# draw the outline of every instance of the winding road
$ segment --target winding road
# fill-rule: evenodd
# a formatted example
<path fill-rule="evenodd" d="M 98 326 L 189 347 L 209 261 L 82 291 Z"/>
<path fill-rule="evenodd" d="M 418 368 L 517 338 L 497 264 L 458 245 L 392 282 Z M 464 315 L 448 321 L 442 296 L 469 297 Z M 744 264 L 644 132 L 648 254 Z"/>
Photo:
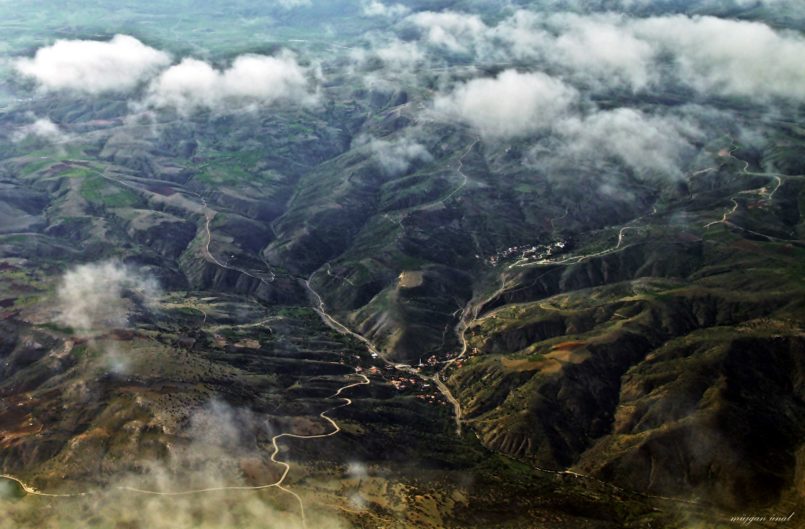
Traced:
<path fill-rule="evenodd" d="M 285 438 L 306 440 L 327 438 L 338 434 L 341 430 L 339 424 L 328 414 L 338 409 L 352 404 L 352 400 L 341 395 L 348 389 L 371 383 L 370 379 L 356 369 L 356 373 L 362 380 L 339 387 L 336 392 L 326 399 L 338 398 L 344 402 L 320 412 L 319 417 L 327 422 L 332 427 L 331 431 L 322 434 L 304 435 L 287 432 L 280 433 L 270 438 L 273 451 L 269 460 L 283 467 L 282 475 L 274 482 L 262 485 L 246 486 L 225 486 L 175 491 L 167 491 L 151 490 L 128 486 L 119 486 L 115 489 L 145 495 L 162 496 L 184 496 L 215 492 L 240 491 L 256 491 L 271 488 L 276 488 L 294 497 L 299 504 L 302 527 L 307 528 L 306 514 L 303 500 L 299 495 L 284 484 L 291 468 L 287 462 L 277 459 L 281 451 L 280 440 Z M 41 491 L 17 477 L 7 474 L 0 474 L 0 478 L 14 482 L 19 485 L 26 494 L 51 498 L 72 498 L 96 494 L 100 491 L 93 491 L 74 493 L 50 493 Z M 205 229 L 207 240 L 204 246 L 206 255 L 210 261 L 222 268 L 239 271 L 257 279 L 264 280 L 245 271 L 227 266 L 216 259 L 209 251 L 212 235 L 210 229 L 210 223 L 215 214 L 208 207 L 205 199 L 201 197 L 205 212 Z M 326 323 L 340 332 L 352 335 L 365 343 L 371 352 L 377 352 L 369 341 L 338 323 L 322 310 L 316 309 Z M 307 281 L 308 287 L 318 300 L 320 308 L 323 308 L 323 302 Z M 193 305 L 193 308 L 203 314 L 203 322 L 207 323 L 207 312 Z M 254 326 L 266 323 L 271 319 L 259 322 Z"/>
<path fill-rule="evenodd" d="M 340 334 L 350 336 L 362 342 L 370 353 L 381 359 L 387 364 L 398 370 L 435 384 L 438 390 L 453 407 L 456 434 L 460 436 L 462 432 L 462 409 L 460 403 L 441 379 L 440 374 L 450 365 L 465 355 L 467 349 L 467 345 L 464 334 L 467 324 L 462 311 L 462 317 L 456 327 L 456 332 L 462 344 L 462 349 L 459 355 L 447 361 L 435 375 L 427 375 L 412 367 L 404 364 L 395 364 L 386 360 L 370 340 L 360 334 L 353 331 L 340 322 L 327 312 L 323 299 L 311 286 L 311 281 L 321 268 L 312 273 L 305 281 L 305 286 L 312 295 L 315 301 L 314 309 L 319 315 L 324 323 Z M 463 171 L 463 165 L 464 159 L 481 140 L 477 137 L 463 152 L 459 158 L 455 171 L 462 177 L 461 183 L 445 196 L 424 205 L 415 207 L 410 209 L 427 209 L 447 201 L 461 191 L 469 183 L 469 178 Z M 404 233 L 405 227 L 402 221 L 406 213 L 401 213 L 401 217 L 393 218 L 387 213 L 382 217 L 397 224 Z M 325 264 L 327 275 L 343 280 L 354 286 L 348 279 L 337 276 L 331 273 L 330 263 Z M 468 310 L 469 304 L 464 310 Z"/>
<path fill-rule="evenodd" d="M 240 491 L 256 491 L 271 488 L 276 488 L 294 497 L 299 504 L 302 527 L 307 527 L 304 503 L 299 495 L 284 484 L 290 470 L 290 465 L 285 461 L 278 459 L 281 449 L 280 440 L 286 438 L 306 440 L 327 438 L 338 434 L 341 430 L 340 425 L 328 414 L 338 409 L 352 404 L 352 399 L 342 396 L 343 392 L 351 388 L 372 383 L 370 379 L 356 370 L 356 374 L 363 380 L 342 386 L 332 395 L 326 399 L 339 399 L 344 402 L 321 412 L 318 416 L 331 425 L 333 430 L 322 434 L 303 435 L 286 432 L 279 433 L 271 438 L 273 450 L 269 460 L 283 467 L 282 475 L 276 481 L 267 484 L 250 486 L 225 486 L 183 490 L 179 491 L 168 491 L 152 490 L 128 486 L 118 486 L 114 489 L 138 494 L 169 497 L 174 496 L 184 496 L 215 492 Z M 41 491 L 18 478 L 8 474 L 0 474 L 0 479 L 10 480 L 18 484 L 26 494 L 43 497 L 54 498 L 73 498 L 98 494 L 100 491 L 94 491 L 75 493 L 50 493 Z"/>
<path fill-rule="evenodd" d="M 206 242 L 203 251 L 208 260 L 212 262 L 221 268 L 238 272 L 258 280 L 268 286 L 274 281 L 276 277 L 273 271 L 269 268 L 269 272 L 271 275 L 270 279 L 266 279 L 239 268 L 229 266 L 221 262 L 211 253 L 210 248 L 212 240 L 212 232 L 209 226 L 217 213 L 209 207 L 205 198 L 200 196 L 201 201 L 204 209 L 205 222 Z"/>
<path fill-rule="evenodd" d="M 462 154 L 458 160 L 457 166 L 455 170 L 462 179 L 458 186 L 457 186 L 446 195 L 430 202 L 420 205 L 414 206 L 397 211 L 397 217 L 393 218 L 391 213 L 385 213 L 381 216 L 387 220 L 398 225 L 403 233 L 406 229 L 402 221 L 410 212 L 418 210 L 427 210 L 434 207 L 439 204 L 443 204 L 464 189 L 469 182 L 469 177 L 463 171 L 463 163 L 464 159 L 470 152 L 480 141 L 479 137 L 473 141 Z"/>
<path fill-rule="evenodd" d="M 42 497 L 57 498 L 69 498 L 89 495 L 90 493 L 86 492 L 65 494 L 49 493 L 43 492 L 13 476 L 8 474 L 0 474 L 0 479 L 8 480 L 17 483 L 26 494 Z"/>
<path fill-rule="evenodd" d="M 212 240 L 211 223 L 217 213 L 214 209 L 210 208 L 205 197 L 199 193 L 186 189 L 183 187 L 179 193 L 192 196 L 198 199 L 201 204 L 205 219 L 205 223 L 204 227 L 206 238 L 206 242 L 202 249 L 203 253 L 208 260 L 223 269 L 229 270 L 241 273 L 268 285 L 276 279 L 276 275 L 267 263 L 263 260 L 270 275 L 269 279 L 255 275 L 247 270 L 230 266 L 217 259 L 210 249 Z M 111 176 L 108 172 L 108 165 L 102 172 L 91 165 L 92 160 L 74 160 L 86 164 L 85 168 L 105 179 L 138 193 L 143 193 L 142 189 L 122 179 Z"/>
<path fill-rule="evenodd" d="M 772 202 L 775 195 L 782 185 L 785 178 L 791 178 L 791 176 L 779 173 L 759 172 L 753 172 L 749 171 L 750 162 L 735 157 L 733 153 L 738 147 L 733 143 L 726 156 L 732 159 L 743 163 L 744 165 L 740 172 L 743 175 L 766 177 L 774 179 L 776 183 L 774 189 L 770 191 L 764 187 L 739 192 L 741 193 L 758 192 L 765 195 L 765 200 Z M 747 229 L 733 223 L 729 220 L 731 216 L 735 214 L 739 207 L 738 203 L 733 197 L 729 197 L 733 207 L 723 213 L 720 219 L 705 224 L 703 228 L 707 229 L 714 225 L 720 224 L 729 225 L 743 231 L 764 237 L 770 240 L 781 240 L 774 237 Z"/>
<path fill-rule="evenodd" d="M 447 362 L 440 371 L 433 375 L 425 375 L 418 370 L 405 364 L 396 364 L 389 361 L 381 354 L 371 341 L 362 335 L 353 331 L 341 323 L 328 313 L 323 300 L 310 283 L 314 276 L 318 273 L 320 269 L 311 274 L 305 282 L 306 287 L 315 299 L 314 309 L 325 324 L 340 334 L 350 336 L 362 342 L 370 353 L 380 359 L 387 365 L 397 370 L 435 384 L 439 391 L 454 408 L 454 417 L 457 435 L 461 436 L 461 416 L 462 412 L 460 404 L 438 375 L 451 363 L 455 361 L 458 357 Z M 463 339 L 463 332 L 460 337 L 464 344 L 461 356 L 466 350 L 466 343 Z"/>
<path fill-rule="evenodd" d="M 734 204 L 732 208 L 724 212 L 721 219 L 705 224 L 703 228 L 707 229 L 712 226 L 718 224 L 727 224 L 730 216 L 734 214 L 737 210 L 739 206 L 738 202 L 734 198 L 730 198 L 731 203 Z"/>
<path fill-rule="evenodd" d="M 441 379 L 441 374 L 446 371 L 449 366 L 466 355 L 468 345 L 465 334 L 470 323 L 467 319 L 467 315 L 472 311 L 472 300 L 462 309 L 460 318 L 455 328 L 455 332 L 461 344 L 461 349 L 458 355 L 446 361 L 435 375 L 429 377 L 437 386 L 442 393 L 452 405 L 454 409 L 454 416 L 456 427 L 456 434 L 461 436 L 462 432 L 463 416 L 463 411 L 460 403 Z"/>
<path fill-rule="evenodd" d="M 575 264 L 580 263 L 590 258 L 599 257 L 613 253 L 623 249 L 624 240 L 626 231 L 630 230 L 636 230 L 641 229 L 637 226 L 625 226 L 619 229 L 617 243 L 613 246 L 604 250 L 587 254 L 573 256 L 558 260 L 544 259 L 536 261 L 527 261 L 525 262 L 521 259 L 509 265 L 507 269 L 517 268 L 536 265 L 552 265 Z M 640 219 L 635 219 L 634 222 Z"/>
<path fill-rule="evenodd" d="M 308 527 L 304 502 L 300 495 L 284 484 L 291 470 L 289 462 L 279 459 L 283 439 L 311 440 L 332 437 L 341 432 L 341 427 L 329 414 L 339 409 L 353 404 L 352 399 L 342 396 L 343 392 L 355 387 L 371 384 L 371 379 L 356 370 L 355 374 L 362 379 L 342 386 L 326 399 L 338 399 L 342 402 L 321 412 L 318 416 L 331 427 L 330 431 L 320 434 L 306 435 L 284 432 L 274 435 L 271 439 L 272 450 L 270 461 L 283 467 L 282 475 L 272 483 L 250 486 L 226 486 L 176 491 L 159 491 L 126 486 L 115 487 L 119 490 L 140 494 L 158 496 L 182 496 L 225 491 L 256 491 L 271 488 L 276 488 L 294 497 L 299 505 L 302 527 Z M 439 390 L 453 407 L 457 434 L 461 436 L 462 422 L 462 412 L 461 405 L 441 379 L 441 374 L 454 363 L 466 355 L 468 348 L 466 332 L 478 314 L 473 315 L 473 305 L 471 300 L 463 309 L 455 330 L 461 345 L 460 353 L 446 362 L 434 375 L 424 375 L 412 367 L 402 364 L 393 364 L 385 359 L 370 340 L 342 324 L 327 312 L 323 298 L 311 287 L 311 281 L 318 270 L 303 282 L 315 301 L 314 309 L 326 325 L 341 334 L 353 337 L 362 343 L 368 351 L 396 369 L 434 383 Z M 211 223 L 217 213 L 209 207 L 205 198 L 201 197 L 205 220 L 204 228 L 206 239 L 203 249 L 204 256 L 218 267 L 239 272 L 267 284 L 275 280 L 274 272 L 268 280 L 241 269 L 229 266 L 218 260 L 210 250 L 212 240 Z M 538 265 L 578 263 L 590 258 L 602 256 L 622 249 L 626 231 L 640 229 L 635 226 L 625 226 L 619 229 L 617 242 L 614 246 L 598 252 L 566 258 L 561 260 L 545 260 L 528 263 Z M 65 494 L 43 492 L 11 475 L 0 473 L 0 478 L 15 482 L 29 495 L 52 498 L 72 498 L 97 494 L 93 491 Z M 476 144 L 478 139 L 467 148 L 458 161 L 457 172 L 464 178 L 459 186 L 444 197 L 423 207 L 429 207 L 452 198 L 466 186 L 469 180 L 462 170 L 464 158 Z M 535 467 L 542 472 L 596 481 L 618 491 L 634 493 L 593 477 L 567 470 L 557 471 Z M 771 176 L 777 179 L 777 187 L 766 196 L 770 201 L 782 184 L 784 175 L 749 173 L 747 161 L 744 174 Z M 734 205 L 730 211 L 724 213 L 721 220 L 708 223 L 705 228 L 718 223 L 726 223 L 728 219 L 738 208 L 738 203 L 731 198 Z M 641 493 L 636 493 L 648 498 L 693 504 L 698 502 Z M 502 285 L 489 299 L 504 291 L 506 282 L 505 277 L 501 276 Z M 325 273 L 348 282 L 350 280 L 333 275 L 328 262 Z M 206 325 L 207 315 L 203 309 L 192 307 L 202 313 Z M 522 266 L 516 263 L 508 267 Z M 103 175 L 120 183 L 117 179 Z M 400 227 L 405 228 L 399 218 Z"/>
<path fill-rule="evenodd" d="M 204 493 L 227 491 L 254 491 L 275 488 L 293 496 L 298 502 L 300 509 L 300 514 L 303 528 L 307 526 L 304 502 L 298 494 L 283 484 L 290 471 L 290 465 L 285 461 L 277 459 L 281 449 L 279 441 L 284 438 L 288 438 L 305 440 L 326 438 L 338 434 L 341 430 L 339 424 L 327 414 L 338 409 L 352 404 L 352 400 L 346 397 L 341 396 L 342 392 L 348 389 L 362 385 L 367 385 L 371 383 L 368 376 L 355 372 L 362 380 L 355 383 L 351 383 L 341 387 L 327 399 L 338 398 L 345 401 L 341 404 L 327 409 L 318 415 L 332 426 L 332 431 L 323 434 L 303 435 L 285 432 L 272 436 L 271 443 L 274 448 L 269 460 L 283 467 L 283 472 L 279 479 L 272 483 L 252 486 L 226 486 L 178 491 L 157 491 L 125 486 L 116 487 L 120 490 L 142 494 L 161 496 L 183 496 Z"/>
<path fill-rule="evenodd" d="M 338 409 L 352 404 L 352 399 L 342 396 L 343 392 L 354 387 L 371 384 L 369 378 L 356 371 L 356 375 L 361 377 L 361 381 L 347 384 L 341 387 L 327 399 L 337 398 L 343 400 L 343 403 L 321 412 L 318 416 L 332 425 L 332 430 L 323 434 L 303 435 L 286 432 L 280 433 L 270 438 L 273 449 L 270 460 L 284 468 L 282 475 L 274 482 L 262 485 L 248 486 L 225 486 L 183 490 L 179 491 L 166 491 L 152 490 L 128 486 L 118 486 L 114 489 L 145 495 L 162 496 L 184 496 L 215 492 L 256 491 L 271 488 L 276 488 L 294 497 L 299 504 L 302 527 L 306 528 L 306 517 L 304 503 L 301 497 L 288 487 L 284 483 L 290 471 L 290 466 L 287 462 L 277 459 L 281 451 L 280 440 L 284 438 L 303 439 L 319 439 L 334 436 L 342 430 L 339 424 L 332 418 L 328 414 Z M 0 478 L 15 482 L 27 494 L 34 496 L 52 498 L 74 498 L 98 494 L 101 491 L 93 491 L 74 493 L 50 493 L 41 491 L 17 477 L 9 474 L 0 474 Z"/>

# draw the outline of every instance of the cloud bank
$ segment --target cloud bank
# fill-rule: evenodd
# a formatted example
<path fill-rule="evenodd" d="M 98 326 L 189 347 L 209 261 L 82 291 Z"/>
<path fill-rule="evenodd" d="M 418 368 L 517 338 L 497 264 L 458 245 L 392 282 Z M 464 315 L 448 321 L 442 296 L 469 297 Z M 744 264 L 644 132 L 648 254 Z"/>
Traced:
<path fill-rule="evenodd" d="M 700 127 L 683 108 L 678 114 L 658 115 L 627 107 L 603 110 L 589 101 L 584 101 L 577 90 L 559 79 L 540 72 L 526 73 L 506 69 L 496 77 L 470 80 L 435 98 L 432 111 L 437 119 L 457 120 L 472 127 L 485 141 L 536 141 L 536 150 L 544 163 L 553 167 L 568 167 L 578 162 L 588 167 L 616 164 L 642 176 L 660 176 L 668 178 L 683 178 L 683 168 L 688 157 L 694 150 L 694 144 L 704 136 Z"/>
<path fill-rule="evenodd" d="M 679 15 L 667 17 L 658 17 L 632 21 L 627 26 L 638 37 L 657 44 L 666 53 L 673 57 L 679 79 L 705 95 L 711 93 L 760 99 L 781 98 L 805 101 L 805 71 L 802 60 L 805 55 L 805 38 L 797 34 L 777 31 L 762 23 L 720 19 L 715 17 L 690 17 Z"/>
<path fill-rule="evenodd" d="M 763 103 L 776 99 L 805 101 L 805 70 L 801 65 L 801 57 L 805 56 L 805 38 L 798 33 L 775 29 L 764 23 L 719 18 L 712 16 L 668 15 L 637 18 L 621 14 L 607 13 L 583 15 L 575 13 L 540 13 L 520 9 L 491 26 L 476 15 L 450 11 L 416 13 L 406 18 L 406 22 L 420 30 L 419 45 L 431 49 L 434 58 L 445 51 L 472 55 L 477 62 L 499 65 L 519 61 L 535 63 L 567 81 L 595 90 L 627 89 L 638 91 L 673 85 L 690 88 L 705 96 L 740 96 Z"/>
<path fill-rule="evenodd" d="M 33 57 L 20 59 L 15 62 L 16 69 L 23 75 L 34 80 L 45 90 L 69 90 L 91 94 L 131 90 L 170 63 L 170 56 L 166 53 L 147 46 L 134 37 L 123 35 L 116 35 L 110 41 L 74 40 L 58 40 L 51 46 L 40 48 Z"/>

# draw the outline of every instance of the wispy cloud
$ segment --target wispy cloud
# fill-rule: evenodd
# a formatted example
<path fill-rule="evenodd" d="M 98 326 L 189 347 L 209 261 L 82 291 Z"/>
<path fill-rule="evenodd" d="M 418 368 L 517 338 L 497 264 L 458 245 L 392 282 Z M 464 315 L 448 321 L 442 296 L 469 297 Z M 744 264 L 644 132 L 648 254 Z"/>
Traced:
<path fill-rule="evenodd" d="M 217 529 L 224 528 L 263 529 L 267 527 L 334 529 L 345 529 L 352 526 L 330 510 L 318 509 L 314 501 L 305 503 L 307 524 L 303 526 L 298 503 L 292 498 L 286 503 L 287 494 L 276 489 L 224 491 L 163 496 L 159 494 L 229 486 L 244 487 L 274 483 L 282 473 L 282 467 L 270 461 L 272 431 L 266 417 L 245 408 L 235 407 L 219 400 L 212 400 L 201 406 L 171 411 L 153 407 L 153 401 L 146 397 L 138 397 L 136 406 L 140 416 L 160 413 L 149 422 L 133 418 L 122 427 L 126 438 L 123 451 L 144 443 L 152 454 L 155 446 L 164 447 L 164 458 L 150 457 L 104 460 L 108 468 L 118 469 L 116 473 L 103 472 L 104 486 L 93 490 L 94 484 L 86 484 L 91 494 L 75 498 L 61 498 L 48 509 L 42 510 L 37 502 L 19 501 L 0 490 L 0 508 L 4 515 L 2 528 L 21 529 L 36 526 L 54 529 L 91 528 L 120 526 L 153 529 Z M 62 449 L 61 457 L 70 460 L 83 461 L 97 454 L 97 447 L 91 442 L 80 442 L 77 438 Z M 307 500 L 301 487 L 293 486 Z"/>
<path fill-rule="evenodd" d="M 57 322 L 80 331 L 100 331 L 127 327 L 129 314 L 133 304 L 133 300 L 148 304 L 155 302 L 159 295 L 160 290 L 157 281 L 151 276 L 114 260 L 80 265 L 67 271 L 62 277 L 57 292 L 58 308 Z"/>
<path fill-rule="evenodd" d="M 367 145 L 371 151 L 373 156 L 385 174 L 392 176 L 396 176 L 406 173 L 416 162 L 429 162 L 434 158 L 423 144 L 408 136 L 404 136 L 388 140 L 364 136 L 360 136 L 353 142 L 353 146 Z"/>
<path fill-rule="evenodd" d="M 64 132 L 59 126 L 48 118 L 36 118 L 32 123 L 19 127 L 12 135 L 12 140 L 16 142 L 22 141 L 28 138 L 35 138 L 56 144 L 70 141 L 71 137 L 68 133 Z"/>

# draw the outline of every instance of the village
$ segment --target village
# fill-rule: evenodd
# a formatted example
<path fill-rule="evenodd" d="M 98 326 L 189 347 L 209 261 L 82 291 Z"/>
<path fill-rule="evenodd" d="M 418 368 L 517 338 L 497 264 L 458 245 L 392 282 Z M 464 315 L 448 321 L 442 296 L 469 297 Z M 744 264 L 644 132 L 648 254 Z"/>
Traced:
<path fill-rule="evenodd" d="M 502 250 L 487 259 L 488 264 L 492 266 L 496 266 L 502 261 L 518 256 L 516 262 L 526 261 L 527 262 L 543 260 L 563 252 L 568 246 L 568 241 L 559 240 L 543 245 L 525 245 L 513 246 Z"/>

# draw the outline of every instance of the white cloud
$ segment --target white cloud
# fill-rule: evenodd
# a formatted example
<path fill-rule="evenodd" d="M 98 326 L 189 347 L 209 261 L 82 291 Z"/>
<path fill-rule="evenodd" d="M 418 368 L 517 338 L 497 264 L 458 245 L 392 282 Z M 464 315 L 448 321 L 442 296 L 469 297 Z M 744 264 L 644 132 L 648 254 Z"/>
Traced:
<path fill-rule="evenodd" d="M 364 479 L 369 476 L 369 470 L 366 464 L 358 461 L 352 461 L 354 462 L 349 462 L 346 470 L 346 474 L 352 479 Z"/>
<path fill-rule="evenodd" d="M 544 16 L 521 10 L 489 30 L 484 38 L 488 44 L 475 47 L 492 59 L 501 60 L 508 56 L 520 59 L 543 60 L 563 70 L 573 79 L 593 79 L 605 87 L 629 86 L 632 90 L 640 90 L 663 83 L 678 82 L 687 85 L 704 94 L 748 97 L 762 102 L 774 98 L 805 99 L 805 68 L 801 65 L 805 53 L 805 38 L 797 33 L 776 30 L 761 22 L 751 22 L 704 16 L 675 15 L 632 18 L 612 14 L 581 15 L 568 13 Z"/>
<path fill-rule="evenodd" d="M 785 6 L 793 8 L 800 7 L 799 0 L 688 0 L 681 4 L 676 0 L 620 0 L 618 3 L 622 9 L 637 9 L 650 8 L 654 10 L 661 9 L 679 9 L 680 7 L 689 12 L 699 12 L 715 10 L 728 10 L 738 8 L 754 7 L 758 6 L 779 7 Z"/>
<path fill-rule="evenodd" d="M 570 117 L 557 124 L 556 129 L 562 141 L 563 149 L 556 155 L 571 163 L 581 158 L 595 161 L 611 158 L 640 174 L 658 174 L 674 177 L 681 177 L 680 162 L 693 149 L 690 140 L 700 135 L 698 128 L 687 120 L 675 117 L 651 116 L 630 108 L 620 108 L 612 110 L 596 112 L 586 117 Z"/>
<path fill-rule="evenodd" d="M 376 56 L 383 61 L 386 66 L 393 68 L 404 68 L 409 67 L 424 60 L 425 56 L 423 52 L 415 42 L 404 42 L 399 40 L 395 40 L 384 46 L 375 50 Z"/>
<path fill-rule="evenodd" d="M 425 59 L 425 54 L 417 42 L 407 42 L 397 39 L 389 41 L 369 40 L 369 49 L 355 48 L 349 51 L 350 57 L 359 68 L 363 68 L 374 59 L 379 59 L 385 68 L 389 70 L 391 74 L 399 73 L 403 70 L 408 71 Z"/>
<path fill-rule="evenodd" d="M 53 45 L 40 48 L 33 57 L 20 59 L 15 62 L 16 69 L 22 74 L 37 81 L 42 88 L 49 90 L 71 90 L 93 94 L 112 91 L 129 91 L 170 63 L 169 55 L 146 45 L 131 36 L 116 35 L 109 42 L 85 40 L 58 40 Z"/>
<path fill-rule="evenodd" d="M 38 118 L 32 123 L 21 127 L 13 133 L 12 140 L 18 142 L 30 137 L 32 137 L 55 143 L 61 143 L 69 140 L 70 136 L 66 133 L 56 124 L 48 118 Z"/>
<path fill-rule="evenodd" d="M 638 38 L 621 26 L 622 18 L 612 14 L 584 16 L 568 13 L 545 15 L 525 10 L 518 10 L 476 38 L 474 48 L 479 59 L 491 63 L 509 62 L 513 60 L 543 63 L 551 66 L 554 70 L 575 81 L 592 82 L 597 86 L 629 87 L 636 90 L 644 88 L 655 79 L 654 70 L 655 50 L 652 44 Z"/>
<path fill-rule="evenodd" d="M 466 52 L 470 50 L 473 44 L 487 32 L 488 28 L 481 18 L 475 15 L 447 11 L 443 12 L 432 12 L 428 11 L 414 14 L 406 19 L 425 31 L 425 39 L 429 44 L 446 49 L 452 52 Z"/>
<path fill-rule="evenodd" d="M 181 113 L 186 114 L 201 108 L 223 111 L 228 104 L 246 105 L 283 103 L 312 104 L 316 99 L 315 93 L 311 93 L 307 73 L 288 52 L 278 56 L 246 55 L 237 57 L 228 69 L 221 71 L 200 60 L 188 58 L 164 71 L 149 87 L 146 104 L 156 107 L 174 107 Z"/>
<path fill-rule="evenodd" d="M 396 92 L 402 87 L 418 86 L 421 82 L 421 69 L 427 66 L 427 59 L 425 51 L 416 41 L 407 42 L 396 38 L 387 40 L 385 35 L 371 34 L 367 36 L 367 48 L 352 48 L 349 53 L 351 75 L 357 75 L 364 86 L 371 89 L 386 92 Z"/>
<path fill-rule="evenodd" d="M 491 42 L 482 51 L 488 55 L 483 59 L 492 60 L 507 60 L 513 57 L 519 60 L 544 59 L 549 45 L 554 37 L 544 29 L 544 18 L 536 13 L 525 10 L 519 10 L 511 16 L 503 20 L 497 25 L 489 29 L 485 38 Z"/>
<path fill-rule="evenodd" d="M 627 85 L 634 89 L 643 89 L 655 78 L 653 69 L 656 52 L 653 45 L 636 37 L 621 26 L 622 18 L 615 15 L 602 15 L 584 16 L 568 13 L 545 16 L 524 10 L 520 10 L 490 29 L 485 38 L 486 43 L 476 47 L 482 59 L 492 62 L 498 62 L 514 59 L 519 60 L 544 61 L 575 79 L 615 86 Z"/>
<path fill-rule="evenodd" d="M 287 10 L 294 9 L 300 7 L 304 7 L 312 5 L 312 0 L 277 0 L 277 4 L 282 8 Z"/>
<path fill-rule="evenodd" d="M 551 46 L 550 52 L 554 61 L 578 73 L 611 83 L 621 81 L 636 90 L 644 88 L 656 79 L 655 63 L 656 53 L 653 45 L 636 37 L 617 25 L 618 19 L 611 17 L 583 17 L 575 15 L 553 16 L 552 23 L 561 27 L 561 31 Z"/>
<path fill-rule="evenodd" d="M 636 90 L 644 88 L 657 79 L 654 71 L 656 52 L 654 44 L 637 37 L 623 26 L 623 18 L 612 14 L 584 16 L 570 13 L 547 15 L 521 9 L 491 26 L 486 25 L 478 16 L 454 12 L 425 12 L 412 15 L 406 19 L 423 30 L 422 40 L 429 45 L 457 52 L 473 54 L 479 61 L 496 64 L 524 61 L 543 63 L 574 80 L 593 81 L 600 86 L 627 86 Z"/>
<path fill-rule="evenodd" d="M 681 81 L 706 94 L 734 95 L 763 100 L 773 98 L 805 99 L 805 68 L 802 61 L 805 56 L 805 38 L 798 34 L 776 31 L 763 23 L 729 20 L 712 17 L 690 17 L 679 15 L 666 17 L 656 17 L 634 21 L 629 25 L 638 37 L 657 43 L 668 53 L 674 57 L 677 73 Z"/>
<path fill-rule="evenodd" d="M 362 13 L 364 16 L 375 17 L 384 17 L 393 18 L 403 16 L 409 13 L 410 9 L 403 5 L 398 3 L 387 5 L 377 0 L 364 0 L 362 3 Z"/>
<path fill-rule="evenodd" d="M 423 12 L 410 15 L 406 20 L 422 30 L 421 43 L 453 52 L 472 54 L 477 61 L 498 64 L 514 61 L 527 61 L 544 65 L 557 75 L 595 90 L 628 89 L 638 91 L 674 83 L 691 87 L 704 95 L 741 96 L 764 102 L 776 98 L 805 100 L 805 72 L 801 58 L 805 56 L 805 38 L 801 34 L 774 29 L 763 23 L 699 16 L 676 15 L 635 18 L 611 13 L 583 15 L 571 13 L 544 14 L 521 9 L 491 26 L 486 25 L 478 16 L 455 12 Z"/>
<path fill-rule="evenodd" d="M 213 106 L 221 96 L 222 75 L 206 62 L 190 58 L 185 58 L 177 65 L 172 66 L 164 72 L 150 85 L 148 101 L 157 107 L 174 106 L 183 111 L 188 111 L 200 106 Z"/>
<path fill-rule="evenodd" d="M 427 162 L 432 160 L 432 156 L 425 146 L 410 138 L 405 137 L 389 140 L 362 137 L 356 140 L 357 144 L 368 143 L 373 155 L 385 174 L 395 176 L 406 173 L 414 163 L 418 161 Z"/>
<path fill-rule="evenodd" d="M 502 72 L 495 78 L 476 79 L 459 86 L 447 95 L 438 96 L 434 102 L 434 110 L 438 113 L 466 123 L 474 128 L 483 136 L 489 138 L 509 138 L 529 134 L 551 126 L 552 122 L 570 110 L 578 96 L 576 90 L 559 80 L 542 73 L 521 73 L 515 70 L 507 70 Z"/>
<path fill-rule="evenodd" d="M 62 278 L 57 292 L 59 313 L 57 319 L 59 323 L 77 330 L 94 331 L 127 327 L 131 302 L 123 296 L 129 291 L 147 303 L 155 302 L 159 294 L 159 288 L 155 279 L 116 261 L 103 262 L 80 265 L 66 272 Z"/>

